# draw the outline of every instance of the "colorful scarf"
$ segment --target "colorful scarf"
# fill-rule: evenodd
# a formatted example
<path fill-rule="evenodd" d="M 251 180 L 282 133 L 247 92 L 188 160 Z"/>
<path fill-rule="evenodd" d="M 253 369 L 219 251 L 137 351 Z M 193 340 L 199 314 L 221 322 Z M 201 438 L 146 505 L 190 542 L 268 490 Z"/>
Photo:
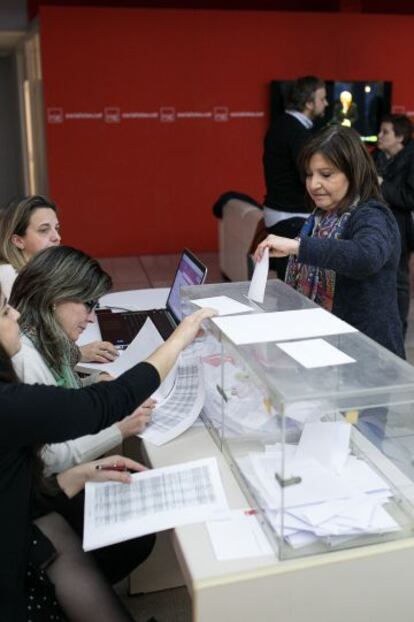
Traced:
<path fill-rule="evenodd" d="M 79 377 L 74 368 L 80 359 L 80 352 L 76 344 L 67 340 L 66 346 L 67 351 L 64 356 L 64 360 L 59 369 L 59 371 L 55 368 L 49 365 L 42 354 L 37 331 L 32 327 L 22 323 L 20 326 L 22 333 L 26 335 L 30 340 L 43 359 L 49 370 L 55 379 L 57 386 L 61 386 L 67 388 L 78 388 L 82 385 Z"/>
<path fill-rule="evenodd" d="M 328 311 L 332 311 L 335 289 L 336 274 L 334 270 L 320 268 L 316 266 L 299 263 L 297 256 L 292 255 L 289 259 L 286 275 L 285 282 L 304 295 Z M 353 205 L 345 212 L 339 215 L 335 212 L 326 212 L 319 209 L 315 209 L 303 226 L 300 233 L 300 240 L 309 237 L 321 239 L 331 238 L 338 239 L 342 238 L 346 224 L 355 205 Z"/>

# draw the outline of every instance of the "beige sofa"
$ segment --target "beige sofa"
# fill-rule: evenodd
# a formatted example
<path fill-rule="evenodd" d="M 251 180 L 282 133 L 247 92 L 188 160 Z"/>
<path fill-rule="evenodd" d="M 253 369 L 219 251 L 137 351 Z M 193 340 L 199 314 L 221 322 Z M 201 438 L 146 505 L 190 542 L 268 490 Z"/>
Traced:
<path fill-rule="evenodd" d="M 258 230 L 263 228 L 263 214 L 262 210 L 255 206 L 239 199 L 230 199 L 223 207 L 222 217 L 219 221 L 219 259 L 221 272 L 231 281 L 247 281 L 250 277 L 248 266 L 248 254 L 253 240 Z"/>

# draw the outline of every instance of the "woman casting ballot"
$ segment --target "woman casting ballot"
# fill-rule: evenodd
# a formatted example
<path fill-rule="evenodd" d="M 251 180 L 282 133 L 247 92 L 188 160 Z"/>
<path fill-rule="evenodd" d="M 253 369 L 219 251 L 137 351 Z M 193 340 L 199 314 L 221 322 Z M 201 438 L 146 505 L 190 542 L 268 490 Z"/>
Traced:
<path fill-rule="evenodd" d="M 300 170 L 306 182 L 306 188 L 313 211 L 303 227 L 297 240 L 270 235 L 256 248 L 255 261 L 260 260 L 265 248 L 269 248 L 269 255 L 275 257 L 290 256 L 285 281 L 295 289 L 398 355 L 404 357 L 402 329 L 398 311 L 396 278 L 400 254 L 400 236 L 394 216 L 383 200 L 372 160 L 356 132 L 349 127 L 331 126 L 318 133 L 303 149 L 300 156 Z"/>

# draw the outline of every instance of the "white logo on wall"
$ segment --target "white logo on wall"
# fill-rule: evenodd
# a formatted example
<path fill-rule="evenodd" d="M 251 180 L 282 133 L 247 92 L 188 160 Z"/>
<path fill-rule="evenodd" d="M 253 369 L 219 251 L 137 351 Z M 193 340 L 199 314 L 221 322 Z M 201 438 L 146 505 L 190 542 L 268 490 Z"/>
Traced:
<path fill-rule="evenodd" d="M 157 111 L 134 111 L 122 112 L 119 107 L 104 107 L 103 111 L 76 111 L 64 112 L 63 108 L 57 107 L 47 107 L 47 120 L 49 124 L 61 124 L 65 121 L 100 121 L 104 120 L 107 124 L 119 124 L 123 121 L 142 120 L 156 120 L 165 123 L 170 123 L 186 121 L 191 122 L 203 120 L 213 120 L 220 123 L 234 120 L 263 118 L 265 115 L 264 111 L 238 110 L 232 111 L 226 106 L 215 106 L 212 111 L 207 110 L 201 111 L 194 110 L 178 111 L 173 107 L 162 107 Z"/>
<path fill-rule="evenodd" d="M 175 122 L 176 120 L 176 112 L 175 108 L 171 107 L 161 107 L 160 110 L 160 121 L 163 122 L 168 122 L 166 123 Z"/>
<path fill-rule="evenodd" d="M 227 122 L 229 119 L 229 111 L 228 107 L 220 106 L 216 107 L 214 107 L 214 120 L 217 122 Z"/>
<path fill-rule="evenodd" d="M 61 108 L 47 108 L 47 119 L 48 123 L 55 124 L 63 123 L 64 118 L 63 115 L 63 109 Z"/>
<path fill-rule="evenodd" d="M 104 109 L 104 119 L 106 123 L 120 123 L 121 119 L 121 113 L 120 108 L 114 107 L 107 107 L 105 108 Z"/>
<path fill-rule="evenodd" d="M 392 113 L 395 114 L 404 114 L 406 113 L 406 109 L 405 106 L 401 105 L 393 105 L 392 108 Z"/>

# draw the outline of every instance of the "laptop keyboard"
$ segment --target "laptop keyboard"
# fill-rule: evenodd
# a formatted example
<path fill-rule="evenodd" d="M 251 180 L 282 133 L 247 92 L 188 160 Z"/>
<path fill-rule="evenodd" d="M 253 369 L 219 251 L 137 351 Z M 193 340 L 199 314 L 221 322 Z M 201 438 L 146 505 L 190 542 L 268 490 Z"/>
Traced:
<path fill-rule="evenodd" d="M 165 310 L 152 310 L 149 312 L 125 314 L 125 319 L 129 328 L 131 335 L 135 336 L 143 326 L 148 316 L 152 321 L 161 335 L 161 337 L 165 340 L 171 335 L 174 329 L 167 316 Z"/>

